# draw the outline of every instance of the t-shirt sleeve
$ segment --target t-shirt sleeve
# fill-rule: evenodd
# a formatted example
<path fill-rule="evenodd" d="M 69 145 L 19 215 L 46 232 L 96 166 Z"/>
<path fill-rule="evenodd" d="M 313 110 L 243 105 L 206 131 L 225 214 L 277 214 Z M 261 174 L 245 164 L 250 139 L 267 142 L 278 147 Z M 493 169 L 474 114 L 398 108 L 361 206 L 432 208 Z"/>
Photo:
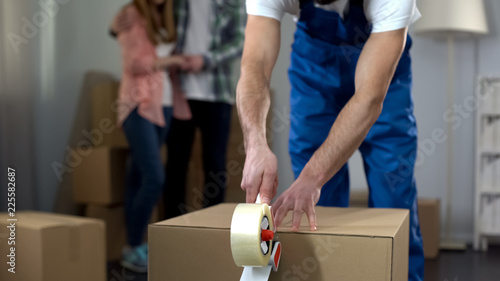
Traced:
<path fill-rule="evenodd" d="M 417 21 L 421 16 L 416 5 L 416 0 L 364 0 L 364 9 L 368 21 L 372 23 L 372 33 L 391 31 L 407 27 Z"/>
<path fill-rule="evenodd" d="M 247 14 L 252 15 L 262 16 L 272 18 L 281 21 L 285 13 L 288 13 L 293 15 L 297 15 L 300 9 L 300 5 L 298 0 L 246 0 L 246 6 Z"/>

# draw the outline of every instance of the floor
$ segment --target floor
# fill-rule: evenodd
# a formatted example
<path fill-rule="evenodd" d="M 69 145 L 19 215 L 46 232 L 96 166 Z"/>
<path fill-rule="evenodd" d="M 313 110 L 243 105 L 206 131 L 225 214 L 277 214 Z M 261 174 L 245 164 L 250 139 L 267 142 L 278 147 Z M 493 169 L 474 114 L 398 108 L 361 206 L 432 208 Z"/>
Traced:
<path fill-rule="evenodd" d="M 476 252 L 469 248 L 466 252 L 445 251 L 441 251 L 439 258 L 435 260 L 427 260 L 425 266 L 425 280 L 431 281 L 500 281 L 500 246 L 491 247 L 487 252 Z"/>
<path fill-rule="evenodd" d="M 427 260 L 425 266 L 425 281 L 500 281 L 500 246 L 490 247 L 489 252 L 476 252 L 469 248 L 469 249 L 463 252 L 447 251 L 442 251 L 438 259 L 434 260 Z M 122 268 L 117 262 L 108 263 L 108 281 L 147 281 L 147 274 L 136 274 Z"/>

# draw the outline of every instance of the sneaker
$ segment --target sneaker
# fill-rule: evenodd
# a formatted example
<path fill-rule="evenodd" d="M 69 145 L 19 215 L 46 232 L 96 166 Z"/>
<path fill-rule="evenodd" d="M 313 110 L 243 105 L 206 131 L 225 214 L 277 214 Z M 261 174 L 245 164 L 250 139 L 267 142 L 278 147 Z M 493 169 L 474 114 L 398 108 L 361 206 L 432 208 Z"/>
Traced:
<path fill-rule="evenodd" d="M 147 250 L 145 252 L 143 245 L 135 247 L 130 247 L 128 246 L 123 248 L 122 253 L 122 259 L 120 263 L 123 267 L 134 272 L 139 273 L 146 273 L 148 268 L 148 259 Z M 145 248 L 147 249 L 147 243 Z"/>
<path fill-rule="evenodd" d="M 139 246 L 138 245 L 139 250 L 144 252 L 147 257 L 148 255 L 148 245 L 146 242 L 144 243 Z"/>

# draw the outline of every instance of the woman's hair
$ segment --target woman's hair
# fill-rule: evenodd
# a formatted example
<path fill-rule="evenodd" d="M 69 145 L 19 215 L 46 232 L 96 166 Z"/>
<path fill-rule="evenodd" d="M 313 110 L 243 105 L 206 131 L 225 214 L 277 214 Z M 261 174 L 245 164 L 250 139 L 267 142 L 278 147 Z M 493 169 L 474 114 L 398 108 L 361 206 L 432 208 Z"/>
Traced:
<path fill-rule="evenodd" d="M 161 22 L 159 26 L 153 16 L 148 0 L 133 0 L 133 4 L 138 10 L 141 15 L 145 18 L 146 22 L 146 28 L 148 36 L 152 43 L 156 45 L 161 42 L 172 42 L 176 40 L 176 31 L 173 12 L 173 0 L 165 0 L 164 9 L 161 18 Z M 160 32 L 163 27 L 168 33 Z"/>

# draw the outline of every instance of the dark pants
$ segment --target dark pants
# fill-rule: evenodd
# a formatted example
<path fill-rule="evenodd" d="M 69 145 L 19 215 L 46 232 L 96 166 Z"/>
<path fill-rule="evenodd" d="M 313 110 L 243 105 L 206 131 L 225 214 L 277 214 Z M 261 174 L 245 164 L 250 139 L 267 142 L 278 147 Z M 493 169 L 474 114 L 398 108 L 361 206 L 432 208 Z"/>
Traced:
<path fill-rule="evenodd" d="M 160 199 L 164 184 L 165 178 L 163 165 L 161 159 L 160 149 L 164 139 L 166 138 L 172 114 L 172 107 L 164 107 L 164 114 L 167 126 L 163 127 L 159 127 L 140 116 L 137 112 L 137 108 L 129 115 L 123 124 L 124 131 L 130 146 L 131 155 L 128 167 L 125 206 L 125 210 L 127 234 L 127 241 L 130 246 L 137 246 L 141 244 L 153 209 Z"/>
<path fill-rule="evenodd" d="M 167 218 L 178 216 L 185 213 L 193 206 L 193 202 L 185 202 L 185 194 L 187 170 L 192 148 L 195 129 L 200 128 L 202 139 L 203 165 L 205 178 L 203 196 L 203 206 L 206 207 L 215 205 L 224 201 L 227 178 L 226 173 L 226 155 L 230 125 L 230 121 L 232 105 L 220 102 L 207 102 L 190 100 L 189 103 L 193 118 L 187 122 L 173 118 L 167 143 L 168 149 L 168 158 L 166 170 L 167 176 L 164 195 L 165 210 L 165 214 Z"/>

